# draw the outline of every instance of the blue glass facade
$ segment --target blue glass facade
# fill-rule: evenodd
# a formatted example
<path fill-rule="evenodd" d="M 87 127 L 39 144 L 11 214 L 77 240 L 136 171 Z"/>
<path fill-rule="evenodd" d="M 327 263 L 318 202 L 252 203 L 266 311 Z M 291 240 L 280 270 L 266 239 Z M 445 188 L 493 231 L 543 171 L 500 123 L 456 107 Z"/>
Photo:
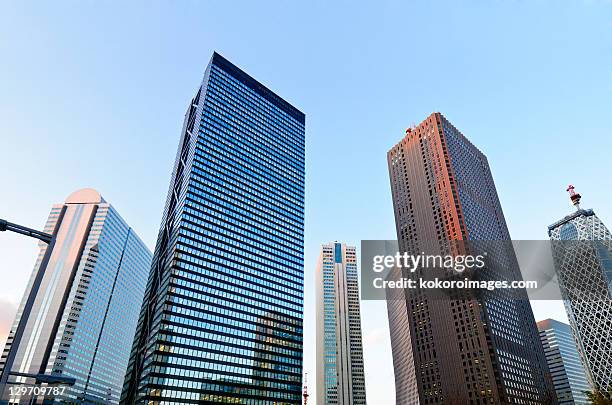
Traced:
<path fill-rule="evenodd" d="M 58 336 L 55 343 L 56 347 L 46 372 L 77 377 L 77 384 L 69 389 L 65 400 L 78 399 L 78 403 L 118 403 L 125 371 L 130 353 L 128 342 L 132 339 L 138 317 L 138 307 L 144 293 L 146 278 L 152 255 L 147 247 L 125 223 L 111 206 L 98 207 L 98 215 L 92 225 L 91 235 L 85 247 L 88 256 L 82 261 L 79 283 L 71 292 L 63 317 L 66 321 L 63 343 Z M 73 316 L 76 307 L 81 310 L 78 317 Z"/>
<path fill-rule="evenodd" d="M 552 319 L 548 319 L 538 322 L 538 326 L 540 337 L 553 382 L 556 396 L 559 405 L 585 405 L 589 403 L 584 391 L 591 391 L 591 388 L 586 377 L 586 372 L 581 362 L 578 350 L 569 325 Z"/>
<path fill-rule="evenodd" d="M 302 351 L 305 118 L 303 114 L 215 52 L 206 71 L 203 82 L 187 111 L 145 298 L 122 396 L 122 402 L 159 404 L 182 403 L 301 404 Z"/>
<path fill-rule="evenodd" d="M 47 246 L 43 244 L 34 272 L 44 271 L 43 281 L 27 323 L 25 334 L 18 347 L 13 371 L 36 374 L 41 373 L 73 377 L 77 381 L 58 396 L 44 398 L 45 403 L 102 404 L 118 404 L 130 353 L 129 343 L 134 335 L 152 256 L 149 250 L 111 205 L 104 201 L 95 190 L 85 189 L 72 194 L 65 203 L 54 206 L 44 231 L 56 234 L 56 241 L 45 269 L 40 267 Z M 13 403 L 30 403 L 31 398 L 18 398 Z M 22 303 L 13 330 L 19 321 L 23 307 Z M 5 349 L 5 357 L 12 343 L 12 331 L 9 343 Z M 29 294 L 29 285 L 23 303 Z M 33 382 L 17 378 L 26 383 Z"/>

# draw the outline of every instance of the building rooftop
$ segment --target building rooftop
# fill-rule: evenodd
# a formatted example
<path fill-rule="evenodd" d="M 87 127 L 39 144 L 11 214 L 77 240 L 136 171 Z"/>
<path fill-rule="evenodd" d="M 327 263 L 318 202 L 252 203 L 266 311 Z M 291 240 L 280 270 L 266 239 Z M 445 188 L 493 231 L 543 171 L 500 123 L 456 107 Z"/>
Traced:
<path fill-rule="evenodd" d="M 594 211 L 591 209 L 579 209 L 573 213 L 554 223 L 553 224 L 548 226 L 548 230 L 549 232 L 558 227 L 580 216 L 590 216 L 595 215 Z"/>
<path fill-rule="evenodd" d="M 232 63 L 216 52 L 214 52 L 211 61 L 215 65 L 229 73 L 245 85 L 252 89 L 261 96 L 268 101 L 295 119 L 302 124 L 305 124 L 305 114 L 279 96 L 255 79 Z"/>
<path fill-rule="evenodd" d="M 68 204 L 91 204 L 102 203 L 106 202 L 98 191 L 92 188 L 86 188 L 75 191 L 67 197 L 65 202 Z"/>
<path fill-rule="evenodd" d="M 540 331 L 544 330 L 549 329 L 554 326 L 559 326 L 567 328 L 569 328 L 569 325 L 563 322 L 550 318 L 549 318 L 537 322 L 537 326 Z"/>

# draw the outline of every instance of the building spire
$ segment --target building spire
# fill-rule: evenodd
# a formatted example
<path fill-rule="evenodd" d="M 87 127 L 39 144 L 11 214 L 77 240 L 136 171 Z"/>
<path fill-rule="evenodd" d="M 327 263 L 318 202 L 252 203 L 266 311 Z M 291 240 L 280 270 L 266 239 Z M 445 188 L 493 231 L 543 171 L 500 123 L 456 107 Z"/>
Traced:
<path fill-rule="evenodd" d="M 581 196 L 579 193 L 575 192 L 575 188 L 574 186 L 570 184 L 566 190 L 570 195 L 570 199 L 577 210 L 580 210 L 580 206 L 579 206 L 581 198 Z"/>

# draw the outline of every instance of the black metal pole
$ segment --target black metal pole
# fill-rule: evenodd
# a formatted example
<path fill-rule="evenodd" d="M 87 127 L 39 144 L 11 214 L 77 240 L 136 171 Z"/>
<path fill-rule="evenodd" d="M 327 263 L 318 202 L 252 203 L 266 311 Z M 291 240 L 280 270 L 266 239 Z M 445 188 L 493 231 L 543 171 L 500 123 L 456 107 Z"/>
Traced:
<path fill-rule="evenodd" d="M 39 231 L 23 226 L 6 221 L 7 220 L 0 219 L 0 231 L 10 231 L 32 237 L 40 240 L 48 244 L 50 243 L 53 235 L 49 234 Z"/>
<path fill-rule="evenodd" d="M 22 311 L 19 322 L 15 331 L 7 357 L 0 378 L 0 403 L 5 403 L 5 392 L 10 374 L 12 370 L 17 351 L 24 333 L 31 311 L 43 278 L 52 252 L 55 244 L 56 236 L 56 232 L 52 235 L 8 222 L 4 220 L 0 220 L 0 231 L 11 231 L 33 237 L 48 243 L 47 249 L 38 269 L 35 278 L 32 283 L 28 297 Z"/>

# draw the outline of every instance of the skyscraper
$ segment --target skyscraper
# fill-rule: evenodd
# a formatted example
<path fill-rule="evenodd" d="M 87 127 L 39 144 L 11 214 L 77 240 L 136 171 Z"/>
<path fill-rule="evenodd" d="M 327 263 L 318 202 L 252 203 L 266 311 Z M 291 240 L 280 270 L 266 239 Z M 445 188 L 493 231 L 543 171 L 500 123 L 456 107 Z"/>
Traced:
<path fill-rule="evenodd" d="M 545 403 L 551 394 L 546 377 L 546 365 L 535 322 L 525 290 L 509 292 L 502 290 L 487 291 L 478 295 L 437 296 L 435 291 L 412 290 L 393 291 L 387 300 L 396 384 L 396 403 L 401 404 L 446 404 L 521 403 L 528 404 Z M 486 157 L 472 144 L 440 113 L 433 113 L 419 125 L 406 131 L 406 135 L 387 155 L 399 248 L 403 253 L 418 254 L 424 251 L 437 254 L 453 254 L 451 241 L 494 241 L 489 245 L 496 249 L 497 267 L 486 269 L 500 279 L 520 280 L 520 271 L 510 244 L 506 243 L 510 238 Z"/>
<path fill-rule="evenodd" d="M 303 267 L 305 152 L 305 115 L 218 54 L 214 53 L 195 96 L 188 105 L 149 279 L 122 395 L 122 403 L 258 403 L 299 404 L 301 400 L 303 330 Z"/>
<path fill-rule="evenodd" d="M 366 404 L 360 309 L 356 253 L 356 248 L 338 242 L 322 245 L 316 272 L 317 310 L 317 403 L 321 405 L 360 405 Z"/>
<path fill-rule="evenodd" d="M 571 328 L 588 378 L 593 388 L 605 392 L 612 388 L 612 313 L 612 234 L 595 214 L 593 210 L 579 208 L 580 196 L 571 185 L 568 189 L 576 211 L 550 226 L 548 230 L 552 245 L 553 256 L 561 292 Z"/>
<path fill-rule="evenodd" d="M 581 363 L 577 348 L 570 329 L 569 325 L 552 319 L 547 319 L 537 323 L 541 341 L 553 382 L 556 395 L 559 405 L 585 405 L 589 403 L 583 391 L 591 391 L 586 376 L 586 372 Z"/>
<path fill-rule="evenodd" d="M 71 194 L 64 204 L 53 205 L 44 232 L 56 234 L 56 241 L 45 268 L 40 267 L 47 248 L 47 244 L 41 244 L 38 258 L 4 351 L 2 365 L 13 343 L 13 334 L 19 321 L 35 274 L 43 270 L 44 276 L 17 352 L 12 371 L 33 374 L 42 373 L 74 377 L 77 383 L 54 400 L 76 403 L 118 403 L 121 388 L 130 353 L 129 346 L 124 343 L 133 338 L 152 257 L 148 249 L 112 206 L 104 200 L 98 192 L 92 189 L 82 189 Z"/>

